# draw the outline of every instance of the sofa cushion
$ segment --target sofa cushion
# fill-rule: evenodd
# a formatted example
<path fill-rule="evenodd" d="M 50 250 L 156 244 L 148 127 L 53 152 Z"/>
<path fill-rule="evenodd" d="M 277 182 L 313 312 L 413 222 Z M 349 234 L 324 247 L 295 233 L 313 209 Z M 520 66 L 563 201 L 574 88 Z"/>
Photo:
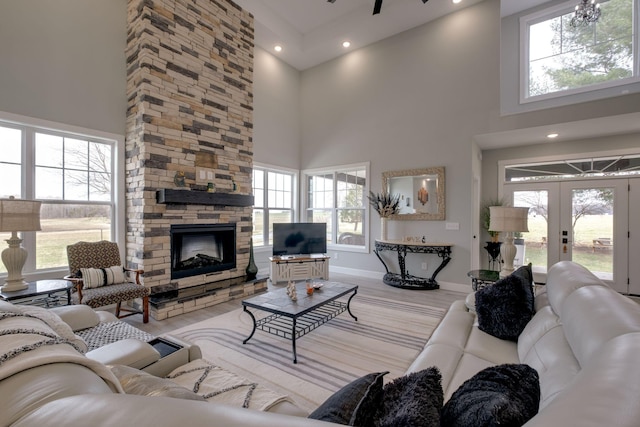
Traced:
<path fill-rule="evenodd" d="M 89 328 L 94 327 L 100 323 L 100 318 L 97 312 L 92 309 L 92 308 L 85 305 L 68 305 L 64 306 L 54 307 L 48 310 L 54 313 L 60 317 L 65 323 L 69 325 L 74 332 Z"/>
<path fill-rule="evenodd" d="M 531 269 L 530 265 L 521 267 L 513 273 L 495 283 L 476 292 L 475 303 L 478 320 L 479 329 L 500 339 L 515 341 L 534 314 L 534 298 L 533 294 Z"/>
<path fill-rule="evenodd" d="M 183 387 L 168 379 L 159 378 L 140 370 L 124 365 L 111 365 L 111 370 L 119 380 L 125 393 L 146 396 L 161 396 L 192 400 L 205 401 L 205 398 L 184 387 Z"/>
<path fill-rule="evenodd" d="M 443 392 L 441 384 L 441 376 L 437 367 L 431 367 L 421 371 L 412 373 L 396 379 L 392 382 L 384 386 L 382 411 L 375 425 L 379 427 L 405 426 L 440 427 L 440 413 L 443 403 Z"/>
<path fill-rule="evenodd" d="M 608 288 L 608 286 L 586 268 L 581 265 L 571 261 L 561 261 L 550 267 L 547 273 L 547 281 L 546 291 L 549 302 L 555 313 L 562 318 L 563 316 L 563 305 L 566 298 L 576 290 L 585 287 L 595 286 Z"/>
<path fill-rule="evenodd" d="M 538 375 L 535 369 L 523 364 L 505 364 L 490 367 L 483 370 L 463 383 L 444 406 L 441 415 L 441 426 L 446 427 L 477 427 L 502 425 L 514 427 L 523 425 L 537 413 L 540 399 L 540 388 Z"/>
<path fill-rule="evenodd" d="M 308 416 L 308 418 L 331 422 L 346 425 L 358 425 L 360 426 L 369 425 L 373 422 L 382 403 L 383 389 L 383 376 L 389 372 L 370 373 L 349 383 L 331 396 L 327 400 Z"/>
<path fill-rule="evenodd" d="M 541 399 L 540 408 L 546 407 L 555 397 L 559 393 L 572 382 L 580 370 L 580 366 L 573 353 L 565 337 L 560 319 L 553 312 L 550 306 L 546 306 L 535 314 L 520 336 L 517 344 L 520 363 L 525 363 L 538 371 L 540 379 L 541 391 Z"/>
<path fill-rule="evenodd" d="M 69 341 L 78 351 L 85 353 L 88 349 L 86 342 L 79 336 L 75 334 L 70 325 L 65 322 L 54 312 L 42 307 L 26 305 L 11 305 L 9 312 L 18 313 L 39 319 L 41 321 L 49 327 L 58 335 L 62 338 Z"/>

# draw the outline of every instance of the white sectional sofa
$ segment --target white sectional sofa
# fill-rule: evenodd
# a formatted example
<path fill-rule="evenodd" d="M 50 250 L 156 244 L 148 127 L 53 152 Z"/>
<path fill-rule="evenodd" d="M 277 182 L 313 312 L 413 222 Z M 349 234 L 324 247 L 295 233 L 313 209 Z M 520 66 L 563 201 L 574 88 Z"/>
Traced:
<path fill-rule="evenodd" d="M 435 365 L 439 368 L 446 401 L 463 382 L 485 368 L 500 364 L 525 363 L 536 369 L 540 379 L 541 396 L 539 412 L 525 425 L 529 427 L 570 426 L 591 427 L 640 425 L 640 363 L 640 306 L 609 288 L 583 267 L 569 262 L 562 262 L 549 269 L 546 288 L 536 296 L 536 312 L 516 342 L 501 340 L 479 330 L 475 316 L 462 301 L 455 302 L 409 369 L 410 374 Z M 4 366 L 0 364 L 0 425 L 25 426 L 102 426 L 125 425 L 148 426 L 204 425 L 221 426 L 320 426 L 332 424 L 279 413 L 261 412 L 216 404 L 164 397 L 148 397 L 122 394 L 111 378 L 101 370 L 99 362 L 83 363 L 77 356 L 73 361 L 38 365 L 7 375 L 2 375 Z"/>
<path fill-rule="evenodd" d="M 539 413 L 527 423 L 526 427 L 543 426 L 578 426 L 583 427 L 640 426 L 640 363 L 640 305 L 611 289 L 585 268 L 572 262 L 561 262 L 549 268 L 546 286 L 535 298 L 536 313 L 515 342 L 498 339 L 480 330 L 475 316 L 462 301 L 456 301 L 451 307 L 421 353 L 407 371 L 414 372 L 435 365 L 441 369 L 445 403 L 462 383 L 483 369 L 494 365 L 523 362 L 537 370 L 540 380 L 541 396 Z"/>

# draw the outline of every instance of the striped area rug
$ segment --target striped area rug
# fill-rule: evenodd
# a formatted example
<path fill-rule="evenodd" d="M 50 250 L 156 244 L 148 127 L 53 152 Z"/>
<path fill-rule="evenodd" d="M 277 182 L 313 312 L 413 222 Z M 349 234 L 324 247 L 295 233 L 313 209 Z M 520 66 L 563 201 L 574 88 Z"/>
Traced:
<path fill-rule="evenodd" d="M 311 412 L 333 393 L 354 379 L 371 372 L 391 371 L 385 378 L 387 382 L 402 375 L 421 350 L 446 310 L 422 305 L 366 296 L 357 293 L 351 303 L 351 310 L 358 320 L 356 321 L 346 312 L 297 340 L 298 364 L 292 362 L 292 346 L 290 341 L 258 330 L 246 345 L 241 343 L 252 331 L 252 322 L 250 316 L 239 309 L 175 331 L 170 334 L 199 345 L 203 352 L 203 357 L 213 363 L 276 391 L 289 395 L 299 406 Z M 265 316 L 264 312 L 252 310 L 256 317 Z"/>

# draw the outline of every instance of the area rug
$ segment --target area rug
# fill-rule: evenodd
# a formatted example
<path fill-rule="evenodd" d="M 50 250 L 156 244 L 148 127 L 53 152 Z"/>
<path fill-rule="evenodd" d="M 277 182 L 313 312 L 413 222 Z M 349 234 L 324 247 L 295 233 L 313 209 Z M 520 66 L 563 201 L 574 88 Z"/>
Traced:
<path fill-rule="evenodd" d="M 205 359 L 228 370 L 273 390 L 286 394 L 305 410 L 311 412 L 333 393 L 356 378 L 371 372 L 391 371 L 385 378 L 387 382 L 403 374 L 421 350 L 444 314 L 444 309 L 357 294 L 351 302 L 351 310 L 358 320 L 356 321 L 346 312 L 297 340 L 298 363 L 294 364 L 292 358 L 292 345 L 290 341 L 258 330 L 247 344 L 242 343 L 252 330 L 252 318 L 240 309 L 171 332 L 171 334 L 200 346 Z M 259 311 L 251 310 L 258 318 L 267 314 Z"/>

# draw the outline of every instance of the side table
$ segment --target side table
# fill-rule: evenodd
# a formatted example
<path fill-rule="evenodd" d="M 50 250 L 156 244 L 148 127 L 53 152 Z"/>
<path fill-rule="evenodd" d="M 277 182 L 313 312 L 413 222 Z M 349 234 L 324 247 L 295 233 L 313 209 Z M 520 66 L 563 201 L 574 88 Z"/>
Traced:
<path fill-rule="evenodd" d="M 59 280 L 40 280 L 28 283 L 28 288 L 23 290 L 8 292 L 0 292 L 0 299 L 11 302 L 15 304 L 24 304 L 43 305 L 47 307 L 59 305 L 59 293 L 65 292 L 67 299 L 67 305 L 71 305 L 71 292 L 74 286 L 72 282 L 65 280 Z M 39 296 L 43 296 L 43 298 L 33 299 Z"/>
<path fill-rule="evenodd" d="M 467 273 L 467 276 L 471 278 L 472 282 L 472 288 L 474 292 L 486 286 L 494 283 L 499 280 L 499 271 L 489 270 L 485 270 L 481 269 L 479 270 L 472 270 Z"/>

